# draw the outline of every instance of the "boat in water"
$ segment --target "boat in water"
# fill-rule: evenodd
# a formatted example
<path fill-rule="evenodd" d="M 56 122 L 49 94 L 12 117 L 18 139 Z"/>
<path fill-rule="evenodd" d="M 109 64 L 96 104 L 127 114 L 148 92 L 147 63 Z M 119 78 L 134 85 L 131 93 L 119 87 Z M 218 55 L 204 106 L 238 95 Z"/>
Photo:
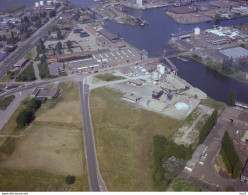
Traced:
<path fill-rule="evenodd" d="M 188 62 L 190 61 L 186 58 L 181 57 L 177 57 L 178 59 L 184 62 Z"/>

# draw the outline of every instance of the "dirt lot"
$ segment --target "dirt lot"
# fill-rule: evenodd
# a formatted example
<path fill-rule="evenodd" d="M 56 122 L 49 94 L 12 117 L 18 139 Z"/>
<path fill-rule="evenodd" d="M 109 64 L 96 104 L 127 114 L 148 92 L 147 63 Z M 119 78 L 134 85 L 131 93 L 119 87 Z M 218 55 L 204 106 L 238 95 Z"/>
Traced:
<path fill-rule="evenodd" d="M 82 175 L 83 171 L 82 158 L 82 145 L 81 130 L 76 130 L 66 129 L 50 127 L 41 127 L 41 128 L 34 126 L 31 133 L 27 136 L 23 140 L 17 150 L 9 159 L 5 161 L 0 163 L 1 167 L 9 168 L 24 169 L 39 169 L 46 170 L 51 172 L 65 175 L 70 174 L 78 176 Z"/>
<path fill-rule="evenodd" d="M 80 103 L 77 101 L 74 101 L 70 102 L 63 102 L 58 104 L 53 108 L 49 109 L 48 111 L 37 116 L 36 121 L 37 122 L 44 122 L 52 124 L 58 124 L 65 126 L 72 126 L 80 129 L 82 126 L 81 120 L 81 116 Z"/>

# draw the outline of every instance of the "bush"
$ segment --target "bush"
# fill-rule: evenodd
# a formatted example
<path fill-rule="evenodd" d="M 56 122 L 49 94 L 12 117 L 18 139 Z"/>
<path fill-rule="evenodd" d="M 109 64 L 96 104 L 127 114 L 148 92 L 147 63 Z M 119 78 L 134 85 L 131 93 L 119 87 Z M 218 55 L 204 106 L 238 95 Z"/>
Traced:
<path fill-rule="evenodd" d="M 26 110 L 22 110 L 24 111 L 21 111 L 18 115 L 16 119 L 17 124 L 17 128 L 21 128 L 20 129 L 31 123 L 33 121 L 35 117 L 33 112 Z"/>
<path fill-rule="evenodd" d="M 167 140 L 164 136 L 158 135 L 157 135 L 153 137 L 153 149 L 152 153 L 153 163 L 153 181 L 158 185 L 164 186 L 169 184 L 173 178 L 180 174 L 181 170 L 182 171 L 187 160 L 191 159 L 193 151 L 191 147 L 187 148 L 181 145 L 176 145 L 173 141 Z"/>
<path fill-rule="evenodd" d="M 44 62 L 42 62 L 37 65 L 39 70 L 39 74 L 41 78 L 50 78 L 50 76 L 51 76 L 49 71 L 48 64 Z"/>
<path fill-rule="evenodd" d="M 65 183 L 69 185 L 75 183 L 76 177 L 74 176 L 66 176 L 65 181 Z"/>
<path fill-rule="evenodd" d="M 15 98 L 15 96 L 13 95 L 6 97 L 0 100 L 0 109 L 2 110 L 6 110 L 7 108 Z"/>
<path fill-rule="evenodd" d="M 35 74 L 33 66 L 33 63 L 30 63 L 26 68 L 21 74 L 17 76 L 16 81 L 24 81 L 29 82 L 27 81 L 32 81 L 36 80 Z"/>

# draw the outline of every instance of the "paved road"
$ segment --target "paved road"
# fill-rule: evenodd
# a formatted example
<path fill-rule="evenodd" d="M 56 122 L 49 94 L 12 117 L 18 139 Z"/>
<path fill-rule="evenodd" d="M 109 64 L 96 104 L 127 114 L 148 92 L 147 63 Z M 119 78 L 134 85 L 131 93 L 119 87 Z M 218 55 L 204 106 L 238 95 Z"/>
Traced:
<path fill-rule="evenodd" d="M 88 176 L 90 188 L 91 191 L 101 191 L 98 180 L 98 168 L 96 154 L 94 140 L 93 132 L 92 131 L 91 118 L 89 108 L 89 86 L 84 84 L 81 82 L 79 82 L 79 91 L 80 95 L 81 109 L 83 121 L 84 141 L 85 148 L 86 152 L 86 158 L 87 162 Z"/>

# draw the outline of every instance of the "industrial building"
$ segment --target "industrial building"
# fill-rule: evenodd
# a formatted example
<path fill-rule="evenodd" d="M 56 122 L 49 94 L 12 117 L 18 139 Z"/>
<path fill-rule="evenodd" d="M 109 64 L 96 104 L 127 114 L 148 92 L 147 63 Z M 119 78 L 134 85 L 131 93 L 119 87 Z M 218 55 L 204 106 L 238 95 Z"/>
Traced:
<path fill-rule="evenodd" d="M 51 75 L 59 75 L 59 74 L 64 72 L 64 64 L 63 63 L 55 62 L 48 65 L 48 66 L 50 74 Z"/>
<path fill-rule="evenodd" d="M 112 42 L 119 39 L 119 37 L 115 34 L 106 29 L 102 29 L 98 31 L 98 32 Z"/>
<path fill-rule="evenodd" d="M 57 97 L 59 94 L 60 90 L 59 88 L 47 89 L 43 87 L 36 87 L 32 92 L 30 96 L 31 98 L 46 99 L 44 98 L 51 99 L 57 98 Z"/>
<path fill-rule="evenodd" d="M 219 51 L 227 57 L 227 58 L 231 59 L 231 58 L 235 61 L 241 61 L 248 60 L 248 50 L 244 48 L 240 47 L 233 47 L 235 48 L 223 49 L 225 50 L 221 50 Z"/>
<path fill-rule="evenodd" d="M 144 83 L 139 79 L 137 80 L 129 80 L 129 84 L 136 86 L 140 86 Z"/>
<path fill-rule="evenodd" d="M 248 161 L 247 161 L 241 173 L 240 178 L 242 182 L 247 183 L 248 181 Z"/>
<path fill-rule="evenodd" d="M 222 8 L 229 8 L 234 5 L 229 3 L 228 3 L 224 1 L 210 1 L 208 4 L 214 7 L 220 8 L 224 9 Z"/>
<path fill-rule="evenodd" d="M 96 68 L 100 67 L 100 64 L 97 62 L 98 61 L 92 58 L 88 59 L 84 59 L 67 62 L 69 63 L 67 64 L 70 70 L 76 70 L 80 71 L 87 70 L 90 68 Z"/>

